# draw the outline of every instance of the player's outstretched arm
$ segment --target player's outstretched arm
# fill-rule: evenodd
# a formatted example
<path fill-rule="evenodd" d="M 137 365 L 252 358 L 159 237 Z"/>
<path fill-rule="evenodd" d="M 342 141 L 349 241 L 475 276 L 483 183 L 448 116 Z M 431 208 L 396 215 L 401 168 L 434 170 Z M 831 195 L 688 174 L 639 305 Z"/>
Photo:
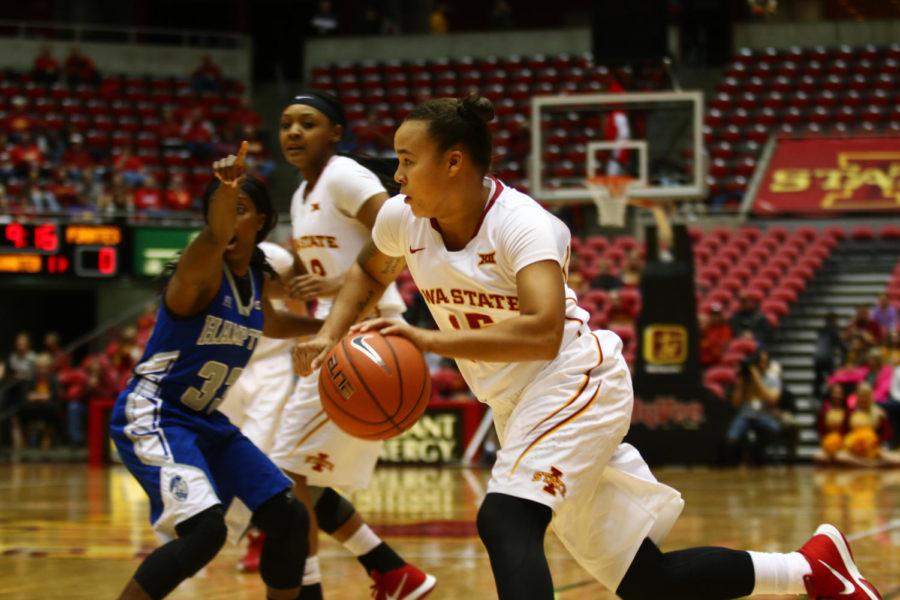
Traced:
<path fill-rule="evenodd" d="M 272 299 L 281 296 L 283 292 L 279 283 L 267 278 L 264 284 L 263 301 L 263 314 L 264 318 L 263 335 L 272 338 L 283 339 L 308 336 L 317 333 L 323 321 L 304 314 L 298 314 L 292 311 L 278 310 L 272 303 Z"/>
<path fill-rule="evenodd" d="M 175 271 L 166 289 L 165 300 L 166 306 L 177 315 L 186 316 L 195 314 L 209 303 L 217 292 L 221 283 L 223 258 L 226 247 L 234 235 L 237 213 L 237 201 L 240 182 L 244 172 L 244 160 L 248 145 L 245 140 L 241 145 L 237 155 L 231 155 L 213 163 L 214 173 L 222 182 L 210 199 L 206 225 L 200 233 L 187 247 L 182 254 Z"/>
<path fill-rule="evenodd" d="M 552 359 L 557 355 L 561 343 L 565 319 L 565 297 L 563 275 L 558 262 L 547 260 L 528 265 L 516 273 L 520 312 L 518 316 L 497 323 L 483 322 L 480 328 L 439 331 L 426 330 L 403 323 L 378 319 L 361 323 L 352 329 L 360 332 L 376 330 L 385 335 L 400 335 L 407 338 L 423 350 L 449 357 L 491 362 L 511 362 Z"/>
<path fill-rule="evenodd" d="M 380 252 L 371 240 L 360 253 L 356 262 L 347 273 L 343 285 L 336 298 L 329 314 L 317 336 L 312 340 L 299 344 L 294 351 L 295 370 L 303 376 L 318 369 L 327 351 L 345 335 L 352 324 L 371 312 L 383 294 L 387 286 L 396 279 L 405 267 L 405 259 L 401 257 L 391 257 Z"/>

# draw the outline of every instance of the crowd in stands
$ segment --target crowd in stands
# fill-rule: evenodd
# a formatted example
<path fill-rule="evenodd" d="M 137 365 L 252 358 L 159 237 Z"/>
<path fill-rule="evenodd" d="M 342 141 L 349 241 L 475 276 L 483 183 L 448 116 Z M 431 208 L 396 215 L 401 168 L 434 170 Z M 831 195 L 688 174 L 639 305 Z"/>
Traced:
<path fill-rule="evenodd" d="M 85 443 L 87 406 L 93 399 L 112 398 L 125 386 L 133 368 L 140 358 L 155 322 L 155 304 L 150 303 L 135 321 L 110 332 L 102 343 L 102 350 L 88 354 L 77 361 L 62 348 L 59 333 L 46 332 L 40 351 L 34 350 L 30 333 L 21 332 L 16 335 L 12 351 L 5 360 L 0 360 L 0 440 L 7 436 L 14 455 L 27 448 L 46 450 L 59 446 L 82 448 Z"/>
<path fill-rule="evenodd" d="M 821 403 L 818 412 L 817 426 L 821 442 L 820 461 L 869 465 L 900 464 L 900 455 L 894 451 L 900 444 L 900 326 L 898 322 L 897 307 L 888 294 L 883 294 L 873 306 L 859 305 L 854 315 L 843 328 L 839 328 L 834 315 L 828 315 L 827 324 L 818 332 L 814 390 Z M 895 271 L 895 279 L 900 279 L 900 264 Z"/>
<path fill-rule="evenodd" d="M 265 178 L 274 167 L 261 141 L 261 116 L 249 108 L 241 83 L 225 78 L 217 65 L 207 56 L 188 78 L 157 78 L 118 75 L 99 72 L 90 58 L 74 47 L 61 65 L 49 47 L 43 49 L 28 72 L 0 71 L 0 211 L 7 213 L 64 212 L 75 215 L 178 215 L 198 208 L 198 198 L 211 177 L 209 158 L 232 152 L 242 138 L 251 142 L 248 158 L 254 174 Z"/>

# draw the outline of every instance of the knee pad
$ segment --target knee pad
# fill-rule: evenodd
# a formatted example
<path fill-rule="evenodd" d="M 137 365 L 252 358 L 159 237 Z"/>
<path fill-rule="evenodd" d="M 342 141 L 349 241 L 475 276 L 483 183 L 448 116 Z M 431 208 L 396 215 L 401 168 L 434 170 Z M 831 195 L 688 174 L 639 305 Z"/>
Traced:
<path fill-rule="evenodd" d="M 252 523 L 269 537 L 277 538 L 299 535 L 305 539 L 308 533 L 309 525 L 309 517 L 305 506 L 289 491 L 278 494 L 269 499 L 254 512 L 252 518 Z"/>
<path fill-rule="evenodd" d="M 253 516 L 253 523 L 267 535 L 261 552 L 260 565 L 260 576 L 267 586 L 274 589 L 292 589 L 301 587 L 304 564 L 308 551 L 309 517 L 305 506 L 288 491 L 274 496 L 257 509 Z"/>
<path fill-rule="evenodd" d="M 227 528 L 224 516 L 224 511 L 221 505 L 217 505 L 200 513 L 176 526 L 176 530 L 182 543 L 180 545 L 179 560 L 186 578 L 192 576 L 216 556 L 224 545 L 227 538 Z"/>
<path fill-rule="evenodd" d="M 319 499 L 315 502 L 314 509 L 318 523 L 319 529 L 328 534 L 333 534 L 337 529 L 351 518 L 355 511 L 355 509 L 351 503 L 331 488 L 326 488 L 321 491 Z"/>
<path fill-rule="evenodd" d="M 175 526 L 179 537 L 154 550 L 141 564 L 135 573 L 134 578 L 147 595 L 154 600 L 168 595 L 185 579 L 192 576 L 212 560 L 225 543 L 227 533 L 222 506 L 216 505 Z"/>
<path fill-rule="evenodd" d="M 486 496 L 478 512 L 476 523 L 479 535 L 492 559 L 499 554 L 509 551 L 522 551 L 536 545 L 543 553 L 543 542 L 546 529 L 552 517 L 552 512 L 549 507 L 536 502 L 498 493 L 491 493 Z"/>

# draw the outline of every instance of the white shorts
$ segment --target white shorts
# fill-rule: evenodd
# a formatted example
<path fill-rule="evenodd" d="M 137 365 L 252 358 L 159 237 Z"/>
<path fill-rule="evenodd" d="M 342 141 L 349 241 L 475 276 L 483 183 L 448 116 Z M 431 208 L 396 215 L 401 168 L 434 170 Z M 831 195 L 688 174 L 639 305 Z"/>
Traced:
<path fill-rule="evenodd" d="M 310 485 L 321 487 L 339 487 L 346 492 L 367 487 L 370 480 L 383 444 L 379 441 L 364 440 L 347 434 L 330 420 L 322 407 L 318 390 L 319 373 L 317 372 L 298 380 L 282 414 L 272 449 L 269 455 L 275 464 L 287 472 L 305 476 Z"/>
<path fill-rule="evenodd" d="M 501 447 L 487 490 L 530 500 L 549 506 L 554 512 L 552 528 L 579 564 L 611 591 L 615 591 L 645 537 L 661 543 L 679 516 L 684 504 L 679 492 L 657 481 L 636 449 L 622 441 L 630 425 L 633 397 L 630 373 L 621 351 L 622 341 L 610 331 L 591 332 L 586 328 L 511 402 L 491 402 Z"/>
<path fill-rule="evenodd" d="M 259 448 L 266 454 L 270 452 L 283 411 L 294 386 L 295 378 L 290 353 L 282 353 L 254 364 L 251 369 L 245 371 L 231 387 L 223 401 L 218 408 L 234 424 Z"/>

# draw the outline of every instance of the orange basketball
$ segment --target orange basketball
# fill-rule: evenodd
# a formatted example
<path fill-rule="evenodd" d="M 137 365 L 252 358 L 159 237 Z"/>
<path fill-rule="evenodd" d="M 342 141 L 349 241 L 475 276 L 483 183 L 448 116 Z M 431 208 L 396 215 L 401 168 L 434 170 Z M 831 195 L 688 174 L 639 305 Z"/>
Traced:
<path fill-rule="evenodd" d="M 431 380 L 428 367 L 421 352 L 408 340 L 399 336 L 384 336 L 374 331 L 344 337 L 327 355 L 320 372 L 319 381 L 320 398 L 325 412 L 342 430 L 358 438 L 374 440 L 391 438 L 410 428 L 424 412 L 431 395 Z"/>

